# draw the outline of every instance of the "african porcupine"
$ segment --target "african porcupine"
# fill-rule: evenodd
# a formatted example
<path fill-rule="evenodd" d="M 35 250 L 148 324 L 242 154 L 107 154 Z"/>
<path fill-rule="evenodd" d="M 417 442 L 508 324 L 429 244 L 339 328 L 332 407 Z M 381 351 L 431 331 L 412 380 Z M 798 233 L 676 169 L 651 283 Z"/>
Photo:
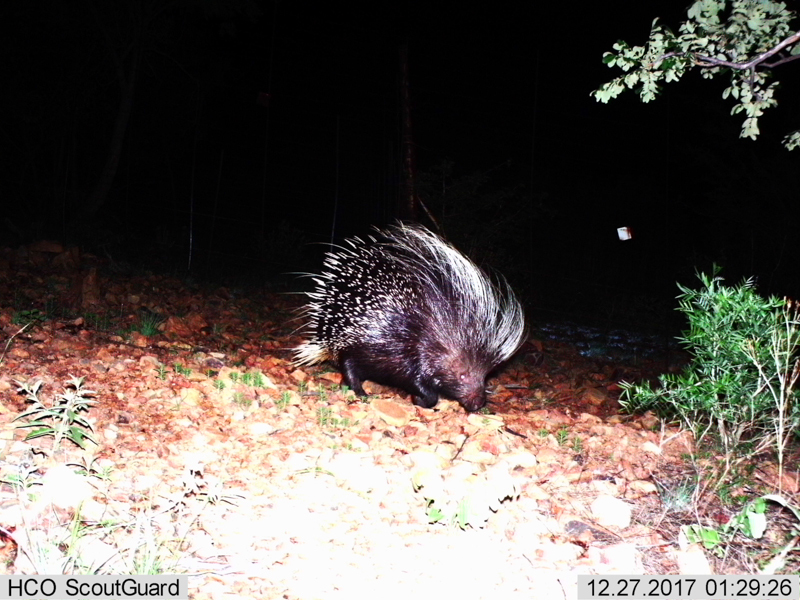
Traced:
<path fill-rule="evenodd" d="M 421 226 L 401 224 L 378 232 L 364 241 L 358 237 L 346 241 L 349 246 L 326 254 L 323 273 L 314 279 L 317 285 L 305 310 L 309 317 L 307 340 L 295 349 L 296 364 L 311 364 L 324 360 L 334 361 L 343 374 L 345 383 L 363 397 L 362 381 L 370 380 L 400 388 L 413 394 L 415 404 L 429 409 L 437 404 L 439 395 L 456 400 L 468 411 L 477 411 L 486 403 L 485 382 L 490 371 L 514 354 L 524 339 L 524 318 L 521 306 L 503 279 L 497 288 L 481 269 L 441 238 Z"/>

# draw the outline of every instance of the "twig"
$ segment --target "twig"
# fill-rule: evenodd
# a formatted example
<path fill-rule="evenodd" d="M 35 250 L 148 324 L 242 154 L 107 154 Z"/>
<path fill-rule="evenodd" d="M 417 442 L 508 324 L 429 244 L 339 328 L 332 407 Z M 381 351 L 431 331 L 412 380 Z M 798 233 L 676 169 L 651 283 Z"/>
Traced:
<path fill-rule="evenodd" d="M 504 428 L 506 432 L 511 434 L 522 438 L 527 439 L 527 436 L 510 428 L 510 427 L 507 426 Z"/>
<path fill-rule="evenodd" d="M 11 336 L 8 340 L 3 351 L 2 355 L 0 355 L 0 363 L 1 365 L 10 345 L 15 337 L 16 337 L 32 324 L 32 322 L 29 322 Z"/>
<path fill-rule="evenodd" d="M 453 457 L 450 462 L 452 463 L 456 460 L 463 450 L 466 444 L 470 437 L 468 433 L 461 445 L 458 449 L 456 453 Z"/>

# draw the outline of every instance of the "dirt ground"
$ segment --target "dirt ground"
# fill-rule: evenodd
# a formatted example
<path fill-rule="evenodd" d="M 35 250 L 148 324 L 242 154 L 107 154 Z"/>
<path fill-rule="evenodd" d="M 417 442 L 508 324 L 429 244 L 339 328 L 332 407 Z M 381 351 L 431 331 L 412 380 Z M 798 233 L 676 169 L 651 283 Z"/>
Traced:
<path fill-rule="evenodd" d="M 491 383 L 489 414 L 467 414 L 455 402 L 441 401 L 435 409 L 418 409 L 398 390 L 367 384 L 371 396 L 366 402 L 340 390 L 341 376 L 327 366 L 298 369 L 292 366 L 290 348 L 298 342 L 294 312 L 302 297 L 193 285 L 169 276 L 114 272 L 75 251 L 30 248 L 0 253 L 0 326 L 3 331 L 0 368 L 0 476 L 0 526 L 4 527 L 8 573 L 189 573 L 190 598 L 252 598 L 306 600 L 397 598 L 575 598 L 577 574 L 658 574 L 742 569 L 742 564 L 708 558 L 699 546 L 679 543 L 679 520 L 664 503 L 662 486 L 690 479 L 684 456 L 692 450 L 690 438 L 676 428 L 663 427 L 655 417 L 619 415 L 619 381 L 651 378 L 679 364 L 658 345 L 565 324 L 535 324 L 523 350 Z M 81 377 L 93 403 L 85 413 L 97 444 L 87 442 L 85 451 L 65 438 L 57 449 L 52 434 L 27 441 L 18 416 L 32 406 L 16 382 L 42 382 L 37 397 L 47 407 L 69 386 L 70 377 Z"/>

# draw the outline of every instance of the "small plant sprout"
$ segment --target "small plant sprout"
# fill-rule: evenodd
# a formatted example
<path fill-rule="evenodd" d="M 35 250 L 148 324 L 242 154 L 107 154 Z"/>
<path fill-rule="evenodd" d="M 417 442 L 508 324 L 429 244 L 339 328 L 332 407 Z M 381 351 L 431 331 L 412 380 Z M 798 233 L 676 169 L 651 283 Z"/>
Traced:
<path fill-rule="evenodd" d="M 0 475 L 0 483 L 6 484 L 14 488 L 15 492 L 19 493 L 31 487 L 40 483 L 38 476 L 38 467 L 32 462 L 24 460 L 17 467 L 14 471 L 4 472 Z"/>
<path fill-rule="evenodd" d="M 331 408 L 326 406 L 322 406 L 317 408 L 317 420 L 320 427 L 324 428 L 329 426 L 333 417 L 333 412 Z"/>
<path fill-rule="evenodd" d="M 78 472 L 83 474 L 88 477 L 95 477 L 98 479 L 105 481 L 110 481 L 111 475 L 114 469 L 113 465 L 105 465 L 101 466 L 97 463 L 99 458 L 95 457 L 90 460 L 85 456 L 81 456 L 81 462 L 69 463 L 69 466 L 73 466 L 79 468 Z"/>
<path fill-rule="evenodd" d="M 95 395 L 94 391 L 82 388 L 84 379 L 72 376 L 62 392 L 54 398 L 51 406 L 46 406 L 38 397 L 43 384 L 41 380 L 31 384 L 17 381 L 20 391 L 26 395 L 26 399 L 33 404 L 32 408 L 18 416 L 15 420 L 27 420 L 19 428 L 33 428 L 34 430 L 26 436 L 25 441 L 41 437 L 50 436 L 54 438 L 53 450 L 57 452 L 63 439 L 67 439 L 85 450 L 85 440 L 97 443 L 89 433 L 92 429 L 91 423 L 78 413 L 86 411 L 96 403 L 90 397 Z"/>
<path fill-rule="evenodd" d="M 263 375 L 259 370 L 253 374 L 253 387 L 265 387 L 266 383 Z"/>
<path fill-rule="evenodd" d="M 237 405 L 243 408 L 248 408 L 252 403 L 252 399 L 248 398 L 243 392 L 236 392 L 234 395 L 233 402 Z"/>
<path fill-rule="evenodd" d="M 564 446 L 568 442 L 569 438 L 569 432 L 566 427 L 562 427 L 557 431 L 555 435 L 557 441 L 560 446 Z"/>
<path fill-rule="evenodd" d="M 102 313 L 86 312 L 83 317 L 87 326 L 94 329 L 104 331 L 110 329 L 111 323 L 111 317 L 106 313 Z"/>
<path fill-rule="evenodd" d="M 140 316 L 140 320 L 138 330 L 143 336 L 151 337 L 160 334 L 160 327 L 165 320 L 163 316 L 153 312 L 148 311 Z"/>
<path fill-rule="evenodd" d="M 320 402 L 328 402 L 329 397 L 327 391 L 324 386 L 320 385 L 319 388 L 319 398 L 318 398 Z"/>
<path fill-rule="evenodd" d="M 291 396 L 289 392 L 283 392 L 280 398 L 275 401 L 276 406 L 280 411 L 284 411 L 289 405 L 291 401 Z"/>
<path fill-rule="evenodd" d="M 241 383 L 250 387 L 265 387 L 266 383 L 263 374 L 259 371 L 252 372 L 247 372 L 241 375 L 239 379 Z"/>
<path fill-rule="evenodd" d="M 193 372 L 190 368 L 186 367 L 179 363 L 174 363 L 174 369 L 177 374 L 187 377 Z"/>

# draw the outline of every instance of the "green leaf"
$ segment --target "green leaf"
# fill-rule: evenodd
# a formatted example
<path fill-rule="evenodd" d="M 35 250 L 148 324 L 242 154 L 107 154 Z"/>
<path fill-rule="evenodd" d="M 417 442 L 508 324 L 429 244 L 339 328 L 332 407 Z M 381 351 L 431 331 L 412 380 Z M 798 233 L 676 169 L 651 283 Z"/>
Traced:
<path fill-rule="evenodd" d="M 92 437 L 92 436 L 85 432 L 81 428 L 74 426 L 69 428 L 69 432 L 66 437 L 75 443 L 83 449 L 86 449 L 85 441 L 89 441 L 96 445 L 98 444 Z"/>
<path fill-rule="evenodd" d="M 471 524 L 471 503 L 469 497 L 466 497 L 461 499 L 461 500 L 458 504 L 455 515 L 455 521 L 461 529 L 466 529 L 466 525 Z"/>
<path fill-rule="evenodd" d="M 45 428 L 41 428 L 30 433 L 25 437 L 25 441 L 41 437 L 50 435 L 54 435 L 55 431 L 52 427 L 47 427 Z"/>
<path fill-rule="evenodd" d="M 712 550 L 722 542 L 719 532 L 714 529 L 703 527 L 699 525 L 692 525 L 684 528 L 688 540 L 692 543 L 702 543 L 707 550 Z"/>
<path fill-rule="evenodd" d="M 747 519 L 744 528 L 744 533 L 753 539 L 760 539 L 763 535 L 766 529 L 767 522 L 766 521 L 766 517 L 764 513 L 750 512 L 746 513 Z"/>
<path fill-rule="evenodd" d="M 783 143 L 787 150 L 792 150 L 800 147 L 800 131 L 794 131 L 783 138 Z"/>
<path fill-rule="evenodd" d="M 441 510 L 436 507 L 431 506 L 428 511 L 427 515 L 429 519 L 429 523 L 433 524 L 439 522 L 443 519 L 445 515 Z"/>

